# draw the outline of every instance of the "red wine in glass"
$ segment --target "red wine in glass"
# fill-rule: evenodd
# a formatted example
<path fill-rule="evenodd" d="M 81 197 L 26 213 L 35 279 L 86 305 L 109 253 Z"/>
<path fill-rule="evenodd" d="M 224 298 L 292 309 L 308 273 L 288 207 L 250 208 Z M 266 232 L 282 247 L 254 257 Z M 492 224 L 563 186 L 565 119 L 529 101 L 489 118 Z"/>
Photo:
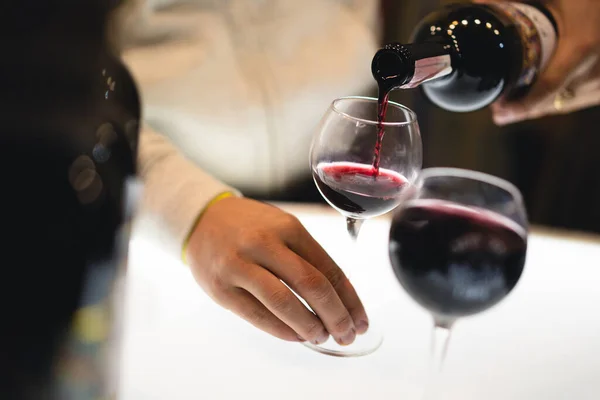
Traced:
<path fill-rule="evenodd" d="M 461 318 L 485 311 L 502 301 L 516 286 L 524 270 L 527 250 L 528 224 L 527 214 L 520 191 L 512 184 L 500 178 L 480 172 L 453 168 L 430 168 L 423 170 L 392 219 L 389 235 L 389 259 L 395 275 L 403 288 L 414 300 L 431 314 L 433 321 L 431 355 L 431 382 L 425 386 L 426 394 L 435 396 L 438 390 L 439 375 L 442 369 L 454 323 Z"/>
<path fill-rule="evenodd" d="M 392 102 L 388 102 L 387 113 L 385 147 L 378 146 L 381 156 L 377 165 L 373 165 L 373 145 L 382 125 L 378 120 L 378 98 L 351 96 L 334 99 L 325 113 L 316 131 L 311 146 L 309 162 L 315 183 L 323 198 L 337 211 L 344 216 L 347 233 L 352 243 L 347 250 L 352 251 L 358 247 L 356 242 L 363 222 L 386 213 L 398 206 L 418 175 L 422 162 L 422 147 L 418 122 L 415 113 L 405 106 Z M 339 346 L 333 339 L 319 345 L 304 343 L 307 347 L 324 354 L 343 357 L 356 357 L 371 354 L 381 346 L 383 339 L 381 332 L 370 319 L 368 331 L 358 336 L 350 346 Z M 362 286 L 357 278 L 355 289 L 359 292 L 373 289 L 368 285 Z M 365 266 L 355 257 L 351 257 L 357 268 Z M 352 275 L 352 271 L 347 270 L 348 277 Z M 371 313 L 367 304 L 367 313 Z"/>
<path fill-rule="evenodd" d="M 515 287 L 524 270 L 527 248 L 526 218 L 518 190 L 495 178 L 476 173 L 447 169 L 438 169 L 438 173 L 425 170 L 421 178 L 423 187 L 418 189 L 418 198 L 406 201 L 392 220 L 389 239 L 389 255 L 394 273 L 407 293 L 433 316 L 431 372 L 432 381 L 426 386 L 425 398 L 436 398 L 439 387 L 437 383 L 446 354 L 453 325 L 457 319 L 487 310 L 503 300 Z M 470 204 L 482 204 L 478 208 Z"/>
<path fill-rule="evenodd" d="M 324 162 L 318 164 L 313 174 L 316 185 L 323 196 L 331 205 L 348 217 L 359 219 L 366 219 L 384 214 L 395 208 L 398 204 L 399 195 L 408 183 L 407 179 L 399 173 L 382 168 L 377 171 L 372 165 L 348 162 Z"/>
<path fill-rule="evenodd" d="M 526 233 L 523 228 L 508 218 L 490 211 L 468 207 L 441 200 L 417 200 L 404 208 L 393 220 L 390 232 L 389 252 L 393 269 L 400 283 L 413 299 L 439 318 L 452 320 L 484 311 L 501 301 L 516 285 L 524 269 L 527 247 Z"/>

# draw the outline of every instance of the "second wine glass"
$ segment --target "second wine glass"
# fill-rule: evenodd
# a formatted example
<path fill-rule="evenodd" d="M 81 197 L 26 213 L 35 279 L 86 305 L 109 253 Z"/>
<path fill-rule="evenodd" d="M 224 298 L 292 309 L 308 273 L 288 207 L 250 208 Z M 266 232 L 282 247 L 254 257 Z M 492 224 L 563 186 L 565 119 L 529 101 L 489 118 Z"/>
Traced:
<path fill-rule="evenodd" d="M 396 208 L 401 201 L 401 194 L 417 179 L 422 163 L 422 145 L 416 114 L 408 108 L 393 102 L 388 103 L 385 121 L 378 121 L 379 110 L 378 99 L 365 97 L 345 97 L 334 100 L 321 121 L 314 138 L 310 154 L 310 162 L 314 180 L 321 194 L 329 204 L 346 218 L 347 231 L 352 239 L 356 240 L 364 220 L 382 215 Z M 330 340 L 322 345 L 306 344 L 318 351 L 334 356 L 356 356 L 370 354 L 381 345 L 382 335 L 372 325 L 366 333 L 358 336 L 352 345 L 342 347 Z"/>
<path fill-rule="evenodd" d="M 405 196 L 405 200 L 395 213 L 391 224 L 389 240 L 389 254 L 394 273 L 401 285 L 415 301 L 429 311 L 433 318 L 431 373 L 432 382 L 426 389 L 426 395 L 434 397 L 439 389 L 437 382 L 448 346 L 451 330 L 458 319 L 486 311 L 502 301 L 515 287 L 523 272 L 527 252 L 528 220 L 521 193 L 514 185 L 497 177 L 474 171 L 450 168 L 432 168 L 423 170 L 418 180 Z"/>

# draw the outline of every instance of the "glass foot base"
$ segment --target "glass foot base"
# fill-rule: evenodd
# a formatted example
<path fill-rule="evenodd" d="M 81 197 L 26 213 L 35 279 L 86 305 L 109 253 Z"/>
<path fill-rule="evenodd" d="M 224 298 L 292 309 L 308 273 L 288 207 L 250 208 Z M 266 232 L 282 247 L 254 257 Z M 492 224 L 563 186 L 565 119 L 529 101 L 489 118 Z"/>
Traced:
<path fill-rule="evenodd" d="M 329 356 L 342 357 L 359 357 L 371 354 L 377 350 L 383 344 L 383 336 L 380 330 L 371 325 L 365 334 L 357 335 L 355 340 L 351 345 L 345 346 L 339 345 L 331 336 L 326 343 L 318 345 L 313 344 L 309 342 L 302 342 L 303 345 L 313 350 Z"/>

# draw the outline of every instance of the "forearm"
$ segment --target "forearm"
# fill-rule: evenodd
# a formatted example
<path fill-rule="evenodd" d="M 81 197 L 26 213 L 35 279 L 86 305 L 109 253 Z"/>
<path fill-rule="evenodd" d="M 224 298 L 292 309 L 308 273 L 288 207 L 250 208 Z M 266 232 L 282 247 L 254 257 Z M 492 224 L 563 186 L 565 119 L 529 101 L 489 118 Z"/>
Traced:
<path fill-rule="evenodd" d="M 186 239 L 197 222 L 199 217 L 210 202 L 221 194 L 227 192 L 239 195 L 238 191 L 222 183 L 200 169 L 188 160 L 162 135 L 153 131 L 148 125 L 144 125 L 140 133 L 138 164 L 138 171 L 144 182 L 144 194 L 143 199 L 136 223 L 136 233 L 161 244 L 164 249 L 174 256 L 181 257 Z"/>

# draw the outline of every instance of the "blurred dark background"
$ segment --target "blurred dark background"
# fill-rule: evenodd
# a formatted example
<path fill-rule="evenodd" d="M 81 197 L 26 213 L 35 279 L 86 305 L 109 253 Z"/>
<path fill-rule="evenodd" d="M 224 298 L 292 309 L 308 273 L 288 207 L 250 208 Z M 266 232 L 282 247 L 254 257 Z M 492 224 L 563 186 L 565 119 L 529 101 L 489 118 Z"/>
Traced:
<path fill-rule="evenodd" d="M 567 115 L 550 117 L 500 128 L 494 125 L 488 109 L 473 113 L 463 114 L 450 113 L 429 104 L 419 91 L 395 91 L 391 98 L 414 109 L 419 117 L 424 149 L 424 167 L 439 166 L 449 166 L 476 170 L 500 176 L 516 184 L 523 193 L 531 222 L 535 224 L 591 232 L 600 233 L 600 161 L 597 155 L 600 150 L 600 108 L 596 107 Z M 424 15 L 440 5 L 451 1 L 428 0 L 412 1 L 383 0 L 384 33 L 382 42 L 407 41 L 414 26 Z"/>

